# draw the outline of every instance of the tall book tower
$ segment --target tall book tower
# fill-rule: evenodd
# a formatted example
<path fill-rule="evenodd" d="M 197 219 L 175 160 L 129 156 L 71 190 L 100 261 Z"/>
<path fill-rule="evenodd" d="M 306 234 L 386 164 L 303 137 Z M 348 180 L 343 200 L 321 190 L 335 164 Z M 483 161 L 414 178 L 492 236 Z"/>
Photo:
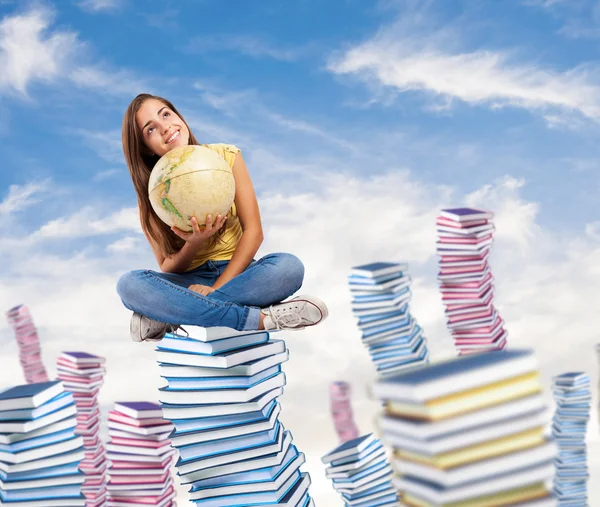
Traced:
<path fill-rule="evenodd" d="M 104 382 L 105 366 L 105 358 L 84 352 L 64 352 L 57 358 L 57 376 L 62 381 L 66 391 L 71 392 L 76 405 L 77 411 L 75 432 L 83 438 L 85 456 L 81 463 L 80 468 L 85 475 L 85 481 L 82 486 L 82 491 L 86 499 L 86 507 L 104 507 L 106 503 L 106 470 L 107 466 L 105 448 L 100 438 L 101 414 L 98 399 L 100 389 Z"/>
<path fill-rule="evenodd" d="M 557 450 L 555 442 L 544 434 L 550 415 L 543 398 L 537 363 L 533 351 L 512 349 L 493 353 L 470 354 L 400 373 L 393 377 L 380 379 L 373 385 L 373 394 L 384 403 L 385 409 L 378 422 L 383 440 L 393 451 L 394 484 L 400 494 L 403 505 L 439 507 L 453 506 L 536 507 L 553 507 L 557 505 L 549 486 L 554 473 L 554 460 Z"/>
<path fill-rule="evenodd" d="M 340 442 L 341 443 L 358 438 L 359 435 L 358 428 L 354 420 L 350 394 L 352 390 L 349 383 L 342 381 L 331 382 L 329 387 L 330 399 L 330 407 L 333 423 Z"/>
<path fill-rule="evenodd" d="M 427 342 L 422 330 L 409 311 L 409 302 L 411 298 L 411 279 L 407 272 L 409 266 L 404 263 L 377 262 L 369 264 L 353 267 L 348 278 L 348 282 L 352 299 L 351 308 L 361 334 L 362 343 L 366 346 L 379 376 L 383 377 L 395 374 L 400 371 L 427 363 L 429 356 Z"/>
<path fill-rule="evenodd" d="M 272 339 L 266 331 L 239 332 L 229 328 L 185 326 L 190 337 L 168 334 L 158 343 L 156 354 L 161 375 L 168 384 L 159 390 L 159 397 L 164 417 L 172 422 L 174 427 L 170 440 L 178 455 L 176 466 L 181 484 L 189 486 L 189 497 L 199 507 L 231 507 L 261 505 L 313 506 L 313 502 L 309 495 L 310 475 L 299 470 L 306 457 L 292 444 L 292 436 L 279 420 L 280 406 L 277 399 L 283 392 L 286 381 L 281 365 L 289 359 L 285 341 Z"/>
<path fill-rule="evenodd" d="M 559 451 L 558 457 L 555 461 L 556 469 L 554 481 L 554 489 L 559 501 L 559 505 L 578 506 L 586 507 L 588 503 L 587 498 L 587 483 L 589 476 L 587 464 L 587 453 L 585 439 L 591 404 L 591 381 L 587 374 L 580 372 L 571 372 L 553 377 L 553 393 L 557 408 L 553 419 L 552 434 L 558 443 Z"/>
<path fill-rule="evenodd" d="M 495 228 L 492 222 L 493 216 L 492 212 L 471 208 L 442 209 L 436 220 L 437 241 L 436 250 L 439 257 L 439 269 L 438 278 L 448 326 L 460 355 L 476 352 L 505 349 L 507 334 L 504 323 L 493 304 L 494 291 L 493 278 L 488 261 Z"/>
<path fill-rule="evenodd" d="M 82 437 L 75 434 L 76 410 L 72 394 L 65 391 L 60 380 L 20 385 L 4 389 L 0 393 L 0 505 L 19 507 L 85 507 L 86 500 L 81 493 L 81 486 L 84 481 L 84 475 L 79 468 L 84 452 Z"/>
<path fill-rule="evenodd" d="M 173 427 L 171 423 L 163 419 L 161 410 L 158 404 L 143 401 L 125 402 L 115 402 L 113 409 L 109 413 L 109 441 L 107 445 L 107 456 L 109 461 L 107 490 L 108 507 L 130 507 L 147 506 L 176 507 L 175 498 L 176 494 L 171 474 L 174 452 L 167 436 Z"/>
<path fill-rule="evenodd" d="M 49 378 L 41 358 L 41 351 L 38 334 L 27 306 L 23 305 L 19 305 L 7 311 L 7 318 L 14 331 L 18 345 L 20 362 L 24 373 L 26 383 L 34 383 L 47 382 Z"/>

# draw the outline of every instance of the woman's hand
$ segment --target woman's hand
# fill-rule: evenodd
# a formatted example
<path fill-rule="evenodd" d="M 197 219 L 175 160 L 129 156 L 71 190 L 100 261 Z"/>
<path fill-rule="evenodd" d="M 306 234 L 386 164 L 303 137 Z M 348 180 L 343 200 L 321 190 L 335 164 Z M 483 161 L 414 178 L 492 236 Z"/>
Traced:
<path fill-rule="evenodd" d="M 203 229 L 200 229 L 196 217 L 191 218 L 192 231 L 189 232 L 183 231 L 175 226 L 172 226 L 171 229 L 174 233 L 195 248 L 199 248 L 204 242 L 218 232 L 227 219 L 227 215 L 223 216 L 217 215 L 216 220 L 213 225 L 211 214 L 206 216 L 206 224 Z"/>
<path fill-rule="evenodd" d="M 188 287 L 189 290 L 196 292 L 199 294 L 204 296 L 208 296 L 214 290 L 212 287 L 199 284 L 193 284 Z"/>

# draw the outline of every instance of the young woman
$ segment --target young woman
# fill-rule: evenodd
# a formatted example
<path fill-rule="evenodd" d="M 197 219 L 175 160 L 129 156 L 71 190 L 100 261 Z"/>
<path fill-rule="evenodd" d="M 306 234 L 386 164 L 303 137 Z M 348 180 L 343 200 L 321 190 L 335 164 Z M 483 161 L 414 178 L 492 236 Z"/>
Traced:
<path fill-rule="evenodd" d="M 226 216 L 207 217 L 205 227 L 201 228 L 194 216 L 191 220 L 192 231 L 186 232 L 163 223 L 153 211 L 148 196 L 149 175 L 158 159 L 173 148 L 190 144 L 199 144 L 181 115 L 167 99 L 141 93 L 130 104 L 123 119 L 122 132 L 123 149 L 137 195 L 142 229 L 151 247 L 161 271 L 135 270 L 124 274 L 118 281 L 117 291 L 125 307 L 133 312 L 130 329 L 133 341 L 161 340 L 167 332 L 173 332 L 181 325 L 195 325 L 204 327 L 223 326 L 239 330 L 302 329 L 322 322 L 328 315 L 327 307 L 320 299 L 308 296 L 298 296 L 282 303 L 302 286 L 304 267 L 298 257 L 285 253 L 270 254 L 256 261 L 254 257 L 263 240 L 261 220 L 255 192 L 242 155 L 236 146 L 224 144 L 203 144 L 223 157 L 232 168 L 236 187 L 234 203 Z"/>

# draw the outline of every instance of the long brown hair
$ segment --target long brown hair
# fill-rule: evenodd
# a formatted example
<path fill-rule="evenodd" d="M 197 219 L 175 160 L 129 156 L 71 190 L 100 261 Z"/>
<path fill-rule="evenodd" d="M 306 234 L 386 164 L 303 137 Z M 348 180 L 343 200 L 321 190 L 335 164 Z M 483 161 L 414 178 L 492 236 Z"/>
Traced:
<path fill-rule="evenodd" d="M 148 184 L 151 171 L 160 157 L 150 152 L 144 143 L 136 121 L 136 114 L 144 102 L 149 99 L 154 99 L 160 101 L 173 111 L 187 125 L 189 132 L 189 145 L 195 145 L 199 144 L 184 118 L 170 101 L 159 96 L 143 93 L 136 96 L 126 110 L 122 125 L 122 142 L 124 155 L 127 163 L 138 199 L 141 225 L 144 233 L 155 241 L 166 256 L 174 254 L 181 249 L 185 241 L 174 233 L 156 214 L 151 205 L 148 194 Z M 219 232 L 209 239 L 218 240 L 224 231 L 226 223 Z"/>

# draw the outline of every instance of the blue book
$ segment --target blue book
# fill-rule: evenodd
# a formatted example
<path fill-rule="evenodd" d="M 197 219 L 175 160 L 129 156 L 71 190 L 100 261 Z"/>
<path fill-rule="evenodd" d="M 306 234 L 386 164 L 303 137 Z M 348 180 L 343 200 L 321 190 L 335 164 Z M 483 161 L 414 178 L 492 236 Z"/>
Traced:
<path fill-rule="evenodd" d="M 36 408 L 10 410 L 0 411 L 0 421 L 10 421 L 15 420 L 19 421 L 26 420 L 33 420 L 70 405 L 74 404 L 73 395 L 69 392 L 62 392 L 62 393 Z"/>
<path fill-rule="evenodd" d="M 62 393 L 64 389 L 61 381 L 45 382 L 21 385 L 16 386 L 6 389 L 0 393 L 0 411 L 7 411 L 37 408 Z"/>
<path fill-rule="evenodd" d="M 223 485 L 235 485 L 250 484 L 271 481 L 297 457 L 304 454 L 298 452 L 297 448 L 293 445 L 291 445 L 284 456 L 281 464 L 273 467 L 265 467 L 237 473 L 208 478 L 199 480 L 192 483 L 190 491 L 195 491 L 208 488 L 219 487 Z"/>
<path fill-rule="evenodd" d="M 210 487 L 192 487 L 190 490 L 190 496 L 193 501 L 240 494 L 245 494 L 265 492 L 272 492 L 283 489 L 286 483 L 290 485 L 295 481 L 288 482 L 294 477 L 299 478 L 299 468 L 306 461 L 304 456 L 301 452 L 277 468 L 277 473 L 273 475 L 270 479 L 263 481 L 257 481 L 238 484 L 232 484 L 225 477 L 221 484 Z"/>
<path fill-rule="evenodd" d="M 277 400 L 273 400 L 261 410 L 257 411 L 237 414 L 226 415 L 222 415 L 211 417 L 206 417 L 191 419 L 171 419 L 177 435 L 193 432 L 218 429 L 219 428 L 233 427 L 239 425 L 244 425 L 259 421 L 269 417 L 277 404 Z"/>
<path fill-rule="evenodd" d="M 218 354 L 265 343 L 269 340 L 269 332 L 262 331 L 257 333 L 230 337 L 208 342 L 203 342 L 188 338 L 174 335 L 166 336 L 158 343 L 157 348 L 161 350 L 192 353 L 194 354 L 211 355 Z"/>
<path fill-rule="evenodd" d="M 163 377 L 167 379 L 169 390 L 176 390 L 181 389 L 185 390 L 198 389 L 232 389 L 247 388 L 275 375 L 281 371 L 281 366 L 277 365 L 260 372 L 255 375 L 251 376 L 223 377 L 202 377 L 198 378 L 174 377 Z"/>
<path fill-rule="evenodd" d="M 354 275 L 349 275 L 347 278 L 349 285 L 350 289 L 359 290 L 363 287 L 368 286 L 375 286 L 383 284 L 397 280 L 399 281 L 405 278 L 409 280 L 408 275 L 403 272 L 394 272 L 387 275 L 375 277 L 374 278 Z"/>
<path fill-rule="evenodd" d="M 204 443 L 211 441 L 222 440 L 234 437 L 241 437 L 250 435 L 255 433 L 272 429 L 277 422 L 278 417 L 281 411 L 280 405 L 276 404 L 269 417 L 250 424 L 237 425 L 228 427 L 181 434 L 174 431 L 169 435 L 172 447 L 178 448 L 189 445 Z"/>
<path fill-rule="evenodd" d="M 322 457 L 321 460 L 324 463 L 328 463 L 357 454 L 364 450 L 374 443 L 379 443 L 378 439 L 371 433 L 370 433 L 345 442 L 344 442 Z"/>
<path fill-rule="evenodd" d="M 265 504 L 275 504 L 292 507 L 298 505 L 308 486 L 304 489 L 304 486 L 307 474 L 299 474 L 292 476 L 280 489 L 270 492 L 262 492 L 224 496 L 218 497 L 213 499 L 199 500 L 195 501 L 197 507 L 233 507 L 250 506 Z"/>
<path fill-rule="evenodd" d="M 74 430 L 72 428 L 53 433 L 20 441 L 12 444 L 0 444 L 0 452 L 14 453 L 47 445 L 47 444 L 59 442 L 67 439 L 74 435 Z"/>
<path fill-rule="evenodd" d="M 34 479 L 58 477 L 70 475 L 78 473 L 80 462 L 79 460 L 68 464 L 35 469 L 28 471 L 7 473 L 3 471 L 0 471 L 0 477 L 3 482 L 16 482 Z"/>
<path fill-rule="evenodd" d="M 277 434 L 279 433 L 280 423 L 276 421 L 274 427 L 269 430 L 247 435 L 204 442 L 178 447 L 179 455 L 182 462 L 204 458 L 261 447 L 273 442 Z"/>
<path fill-rule="evenodd" d="M 377 262 L 356 266 L 351 268 L 351 276 L 374 278 L 389 275 L 392 273 L 405 272 L 408 270 L 408 265 L 405 263 Z"/>

